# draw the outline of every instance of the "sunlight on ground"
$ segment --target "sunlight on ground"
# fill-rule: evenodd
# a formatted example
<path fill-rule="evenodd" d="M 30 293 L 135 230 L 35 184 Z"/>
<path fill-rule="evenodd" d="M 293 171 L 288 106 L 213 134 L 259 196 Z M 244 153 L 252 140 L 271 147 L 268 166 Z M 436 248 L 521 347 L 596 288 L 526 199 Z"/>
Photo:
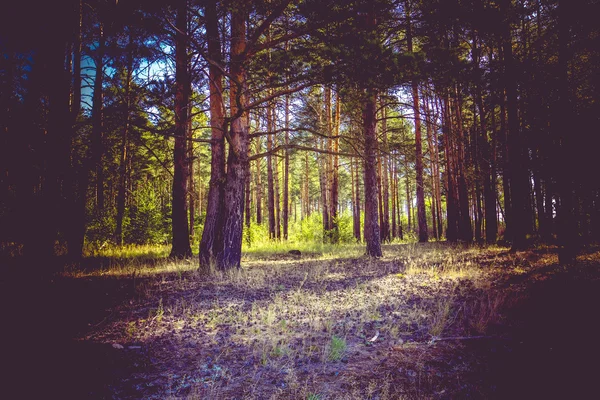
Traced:
<path fill-rule="evenodd" d="M 325 393 L 336 388 L 310 384 L 300 378 L 307 365 L 318 365 L 318 375 L 333 373 L 347 364 L 366 362 L 370 346 L 376 345 L 403 351 L 455 336 L 486 335 L 491 328 L 503 320 L 502 310 L 519 296 L 516 288 L 502 291 L 493 288 L 492 282 L 503 276 L 524 276 L 539 268 L 556 262 L 556 254 L 527 252 L 512 254 L 502 247 L 470 248 L 439 243 L 385 245 L 383 259 L 364 257 L 364 247 L 360 245 L 333 246 L 315 245 L 302 247 L 278 244 L 272 248 L 258 247 L 244 253 L 242 269 L 202 276 L 197 273 L 197 258 L 181 261 L 160 260 L 150 263 L 141 258 L 133 258 L 125 262 L 114 253 L 117 260 L 96 271 L 72 273 L 76 277 L 108 276 L 132 279 L 137 300 L 124 307 L 127 318 L 113 321 L 109 327 L 91 333 L 87 339 L 104 342 L 139 343 L 147 347 L 157 343 L 175 349 L 163 356 L 165 360 L 175 356 L 197 366 L 199 355 L 186 349 L 192 348 L 211 355 L 211 363 L 222 368 L 210 387 L 218 396 L 227 396 L 227 390 L 219 382 L 234 371 L 244 374 L 244 363 L 249 363 L 255 368 L 265 368 L 268 375 L 285 369 L 284 393 L 296 399 L 312 391 Z M 207 394 L 206 385 L 195 386 L 192 392 L 201 398 Z M 301 257 L 287 252 L 292 249 L 302 251 Z M 256 396 L 262 397 L 257 383 L 254 388 Z"/>

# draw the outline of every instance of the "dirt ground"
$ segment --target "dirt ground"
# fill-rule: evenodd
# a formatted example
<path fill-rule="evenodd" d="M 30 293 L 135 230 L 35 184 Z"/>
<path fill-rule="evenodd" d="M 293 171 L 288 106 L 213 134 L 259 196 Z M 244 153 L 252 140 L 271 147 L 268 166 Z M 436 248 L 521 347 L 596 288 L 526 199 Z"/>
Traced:
<path fill-rule="evenodd" d="M 314 254 L 274 254 L 264 258 L 246 257 L 241 271 L 205 277 L 195 272 L 195 260 L 174 263 L 164 260 L 124 263 L 90 259 L 79 268 L 40 278 L 14 268 L 6 272 L 0 286 L 4 308 L 2 330 L 3 383 L 0 388 L 1 398 L 146 399 L 182 398 L 201 399 L 320 399 L 591 398 L 597 391 L 599 349 L 600 251 L 589 248 L 573 266 L 558 266 L 555 248 L 540 248 L 511 255 L 506 248 L 470 248 L 440 244 L 385 245 L 382 260 Z"/>

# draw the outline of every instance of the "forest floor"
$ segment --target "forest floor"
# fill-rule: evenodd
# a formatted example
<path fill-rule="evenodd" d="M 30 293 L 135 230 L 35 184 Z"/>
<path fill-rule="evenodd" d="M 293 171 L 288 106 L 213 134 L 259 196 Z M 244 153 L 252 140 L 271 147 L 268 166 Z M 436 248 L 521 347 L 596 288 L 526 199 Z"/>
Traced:
<path fill-rule="evenodd" d="M 584 398 L 596 392 L 599 363 L 600 250 L 593 248 L 580 255 L 575 266 L 559 267 L 555 248 L 543 247 L 513 254 L 503 247 L 478 248 L 434 243 L 384 245 L 384 257 L 377 260 L 358 255 L 362 247 L 345 246 L 330 254 L 246 253 L 241 270 L 209 277 L 198 275 L 195 260 L 175 262 L 160 258 L 88 258 L 80 268 L 69 268 L 46 279 L 6 273 L 0 285 L 4 313 L 2 355 L 9 368 L 3 368 L 0 398 L 20 398 L 219 399 L 325 399 Z"/>

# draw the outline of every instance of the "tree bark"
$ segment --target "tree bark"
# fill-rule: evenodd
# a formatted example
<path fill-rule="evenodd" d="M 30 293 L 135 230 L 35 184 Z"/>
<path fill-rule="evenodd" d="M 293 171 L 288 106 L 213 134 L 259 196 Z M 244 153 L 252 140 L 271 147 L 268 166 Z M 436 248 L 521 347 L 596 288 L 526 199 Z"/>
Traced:
<path fill-rule="evenodd" d="M 95 183 L 96 199 L 96 211 L 99 215 L 104 209 L 104 182 L 103 159 L 104 150 L 103 141 L 103 100 L 104 52 L 105 44 L 103 23 L 99 24 L 99 34 L 97 52 L 95 59 L 95 68 L 94 89 L 92 103 L 92 156 L 96 179 Z"/>
<path fill-rule="evenodd" d="M 211 0 L 205 5 L 206 26 L 208 41 L 208 55 L 212 62 L 209 66 L 210 115 L 211 133 L 211 173 L 207 198 L 207 209 L 199 251 L 199 260 L 201 268 L 207 272 L 222 248 L 222 240 L 220 236 L 222 230 L 225 171 L 225 151 L 224 132 L 228 128 L 224 121 L 223 75 L 218 65 L 222 62 L 221 43 L 218 27 L 218 20 L 216 6 L 216 0 Z"/>
<path fill-rule="evenodd" d="M 275 204 L 274 172 L 273 169 L 273 156 L 272 152 L 274 147 L 273 142 L 273 124 L 272 117 L 273 115 L 271 111 L 273 104 L 269 104 L 267 108 L 267 133 L 268 131 L 267 140 L 267 201 L 268 215 L 269 237 L 271 240 L 276 238 L 276 227 Z"/>
<path fill-rule="evenodd" d="M 130 127 L 130 106 L 131 102 L 130 95 L 133 61 L 131 51 L 130 51 L 126 68 L 125 95 L 124 113 L 125 115 L 121 145 L 121 149 L 119 168 L 119 182 L 117 198 L 117 207 L 116 222 L 115 241 L 118 247 L 123 244 L 123 221 L 125 209 L 126 197 L 127 173 L 128 154 L 127 152 L 129 131 Z M 129 39 L 131 46 L 131 36 Z"/>
<path fill-rule="evenodd" d="M 189 233 L 187 215 L 187 183 L 189 168 L 187 157 L 187 132 L 189 113 L 190 81 L 188 69 L 187 44 L 187 0 L 178 0 L 176 22 L 177 30 L 175 39 L 176 45 L 175 120 L 174 171 L 172 198 L 172 242 L 171 257 L 180 258 L 190 257 L 192 253 L 189 238 Z"/>
<path fill-rule="evenodd" d="M 285 95 L 285 132 L 284 143 L 286 147 L 284 154 L 283 188 L 283 239 L 288 241 L 289 210 L 290 208 L 289 193 L 289 165 L 290 159 L 288 147 L 289 145 L 289 95 Z"/>
<path fill-rule="evenodd" d="M 332 140 L 333 163 L 331 185 L 331 202 L 330 215 L 332 235 L 332 243 L 338 243 L 340 239 L 339 232 L 338 218 L 339 194 L 339 141 L 340 119 L 341 106 L 340 103 L 339 93 L 336 91 L 335 100 L 334 136 Z"/>
<path fill-rule="evenodd" d="M 366 254 L 373 257 L 381 257 L 382 255 L 380 236 L 380 232 L 378 224 L 378 201 L 377 178 L 377 155 L 376 108 L 376 93 L 371 89 L 366 91 L 366 96 L 363 107 L 363 121 L 365 141 L 364 158 L 365 212 L 364 234 L 366 245 Z"/>
<path fill-rule="evenodd" d="M 529 200 L 528 168 L 525 162 L 524 145 L 518 117 L 517 89 L 516 85 L 517 73 L 513 57 L 511 28 L 508 19 L 511 5 L 509 0 L 503 0 L 502 5 L 502 10 L 507 19 L 504 26 L 503 39 L 504 61 L 504 81 L 506 93 L 506 101 L 508 128 L 508 145 L 510 157 L 510 173 L 511 211 L 512 215 L 509 221 L 512 241 L 512 251 L 526 249 L 526 233 L 528 224 L 527 213 L 527 204 Z"/>
<path fill-rule="evenodd" d="M 247 99 L 246 93 L 247 89 L 245 64 L 246 38 L 246 23 L 248 15 L 246 4 L 242 4 L 231 12 L 231 64 L 230 73 L 232 80 L 232 85 L 230 89 L 230 107 L 233 118 L 230 133 L 230 149 L 227 161 L 227 171 L 225 185 L 223 233 L 223 249 L 217 259 L 217 267 L 223 270 L 240 267 L 241 256 L 245 187 L 244 183 L 248 172 L 248 144 L 249 136 L 247 119 L 244 115 Z"/>
<path fill-rule="evenodd" d="M 419 84 L 417 80 L 413 80 L 411 84 L 412 91 L 415 131 L 415 152 L 416 160 L 415 164 L 416 174 L 416 186 L 417 208 L 418 229 L 419 243 L 428 242 L 428 232 L 424 192 L 423 167 L 422 141 L 420 108 L 419 99 Z M 411 21 L 410 1 L 406 0 L 407 12 L 407 44 L 409 53 L 413 53 L 413 39 Z"/>
<path fill-rule="evenodd" d="M 382 189 L 382 223 L 381 232 L 382 230 L 381 240 L 388 242 L 391 240 L 390 229 L 390 215 L 389 192 L 389 177 L 388 173 L 389 167 L 389 149 L 388 144 L 387 121 L 387 109 L 384 105 L 382 108 L 382 131 L 381 136 L 382 138 L 383 152 L 381 152 L 382 171 L 381 175 Z"/>

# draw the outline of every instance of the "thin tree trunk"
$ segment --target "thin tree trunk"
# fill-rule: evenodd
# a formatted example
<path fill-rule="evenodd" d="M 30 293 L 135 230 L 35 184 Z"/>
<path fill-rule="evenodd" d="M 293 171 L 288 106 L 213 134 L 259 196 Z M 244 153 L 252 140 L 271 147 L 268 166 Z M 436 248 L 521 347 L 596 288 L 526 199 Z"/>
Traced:
<path fill-rule="evenodd" d="M 398 236 L 397 221 L 396 217 L 397 199 L 396 193 L 397 191 L 397 184 L 396 167 L 395 159 L 393 153 L 390 156 L 390 162 L 389 169 L 391 184 L 391 235 L 393 240 Z"/>
<path fill-rule="evenodd" d="M 245 202 L 245 222 L 246 228 L 250 228 L 251 224 L 251 212 L 252 208 L 251 201 L 251 173 L 248 173 L 246 177 L 245 188 L 246 195 Z"/>
<path fill-rule="evenodd" d="M 335 101 L 335 117 L 334 124 L 335 128 L 332 152 L 333 150 L 333 166 L 332 171 L 331 194 L 331 206 L 330 215 L 332 234 L 332 243 L 338 243 L 340 238 L 339 233 L 338 217 L 339 187 L 339 143 L 340 121 L 340 116 L 341 108 L 339 94 L 340 93 L 336 92 Z"/>
<path fill-rule="evenodd" d="M 450 108 L 449 104 L 450 100 L 447 91 L 443 100 L 443 131 L 444 139 L 444 143 L 446 162 L 447 192 L 446 210 L 447 218 L 447 226 L 446 237 L 449 242 L 456 242 L 458 239 L 458 222 L 459 218 L 458 207 L 457 174 L 455 166 L 455 149 L 454 140 L 452 132 L 452 126 Z"/>
<path fill-rule="evenodd" d="M 304 216 L 309 217 L 311 212 L 310 209 L 310 203 L 309 186 L 310 172 L 309 161 L 309 157 L 308 152 L 305 152 L 304 173 L 304 193 L 305 205 Z"/>
<path fill-rule="evenodd" d="M 175 120 L 174 171 L 172 199 L 172 247 L 170 256 L 178 258 L 190 257 L 192 253 L 189 240 L 189 233 L 187 215 L 187 176 L 189 172 L 187 156 L 187 131 L 189 114 L 190 80 L 188 70 L 187 43 L 187 0 L 178 0 L 176 23 L 177 29 L 175 41 L 176 45 Z"/>
<path fill-rule="evenodd" d="M 269 237 L 271 239 L 276 239 L 276 226 L 275 203 L 274 172 L 273 169 L 273 156 L 272 152 L 274 147 L 273 140 L 273 125 L 271 108 L 273 104 L 269 104 L 267 108 L 267 162 L 267 201 L 268 215 Z"/>
<path fill-rule="evenodd" d="M 406 192 L 407 214 L 407 228 L 408 232 L 412 232 L 412 196 L 409 176 L 408 163 L 407 157 L 405 154 L 405 166 L 406 170 L 405 174 L 406 182 Z"/>
<path fill-rule="evenodd" d="M 128 156 L 127 152 L 130 121 L 130 105 L 131 101 L 130 96 L 130 92 L 133 64 L 132 55 L 130 52 L 127 66 L 125 88 L 125 118 L 122 137 L 119 170 L 119 182 L 117 198 L 117 208 L 116 223 L 115 240 L 117 245 L 121 246 L 123 242 L 123 222 L 126 200 L 127 170 Z"/>
<path fill-rule="evenodd" d="M 477 107 L 479 111 L 479 124 L 481 148 L 481 157 L 480 161 L 482 168 L 484 191 L 485 229 L 485 239 L 488 244 L 492 244 L 496 242 L 497 232 L 497 213 L 496 206 L 497 198 L 495 186 L 495 177 L 492 178 L 491 164 L 492 162 L 492 153 L 490 143 L 488 137 L 481 83 L 477 81 L 476 88 L 476 95 Z M 477 45 L 477 39 L 475 36 L 474 41 L 474 61 L 476 69 L 481 74 L 479 63 L 480 63 L 480 49 Z"/>
<path fill-rule="evenodd" d="M 459 207 L 459 224 L 458 228 L 460 241 L 461 240 L 467 243 L 471 243 L 473 239 L 473 235 L 469 210 L 469 202 L 468 189 L 465 170 L 465 138 L 462 123 L 462 108 L 459 88 L 455 86 L 455 92 L 456 100 L 454 104 L 454 111 L 456 115 L 457 145 L 457 159 L 458 183 Z"/>
<path fill-rule="evenodd" d="M 96 210 L 99 215 L 104 209 L 105 204 L 104 195 L 104 182 L 103 159 L 104 148 L 103 143 L 103 78 L 104 74 L 103 63 L 105 44 L 103 23 L 99 24 L 99 35 L 96 59 L 93 100 L 92 101 L 92 151 L 93 163 L 95 171 L 96 181 L 95 189 L 96 193 Z"/>
<path fill-rule="evenodd" d="M 83 254 L 83 248 L 85 237 L 85 219 L 87 192 L 89 176 L 89 172 L 86 166 L 88 162 L 84 158 L 78 167 L 76 164 L 77 157 L 72 153 L 72 173 L 71 210 L 70 209 L 71 218 L 67 240 L 68 244 L 68 254 L 71 259 L 76 260 L 80 260 Z M 73 41 L 73 91 L 71 107 L 72 130 L 75 134 L 75 127 L 81 112 L 81 55 L 82 47 L 81 38 L 82 34 L 83 6 L 82 0 L 79 0 L 77 6 L 75 14 L 75 23 Z"/>
<path fill-rule="evenodd" d="M 289 95 L 285 95 L 285 130 L 284 143 L 286 147 L 284 152 L 283 191 L 283 239 L 288 241 L 289 208 L 290 210 L 289 191 L 289 165 L 290 159 L 288 147 L 289 145 Z"/>
<path fill-rule="evenodd" d="M 273 180 L 274 178 L 274 195 L 275 217 L 275 236 L 279 241 L 281 238 L 281 204 L 280 199 L 279 176 L 279 159 L 278 152 L 276 152 L 274 163 Z M 276 129 L 275 120 L 275 113 L 273 109 L 273 128 Z M 274 136 L 274 146 L 277 148 L 278 144 L 276 136 Z"/>
<path fill-rule="evenodd" d="M 188 190 L 189 212 L 189 233 L 190 239 L 192 242 L 194 237 L 195 231 L 195 218 L 196 208 L 195 201 L 194 172 L 194 152 L 192 122 L 191 115 L 188 119 L 188 136 L 189 140 L 188 149 L 188 163 L 189 167 L 188 178 Z M 191 113 L 192 105 L 190 101 L 189 108 Z M 191 87 L 190 90 L 191 93 Z"/>
<path fill-rule="evenodd" d="M 388 242 L 391 240 L 390 233 L 390 216 L 389 193 L 389 177 L 388 173 L 389 167 L 389 153 L 387 129 L 387 111 L 386 107 L 382 107 L 382 136 L 383 151 L 381 154 L 382 170 L 382 174 L 381 178 L 382 182 L 382 233 L 381 240 Z"/>
<path fill-rule="evenodd" d="M 256 223 L 261 226 L 262 222 L 263 214 L 262 210 L 263 196 L 262 176 L 261 163 L 262 163 L 261 159 L 256 159 L 256 198 Z M 262 150 L 261 142 L 260 137 L 256 137 L 256 154 L 259 154 Z"/>
<path fill-rule="evenodd" d="M 330 225 L 329 218 L 328 198 L 327 177 L 327 159 L 325 154 L 318 154 L 319 164 L 319 176 L 321 199 L 320 197 L 321 203 L 323 230 L 323 242 L 329 242 L 329 229 Z M 322 150 L 326 150 L 326 146 L 325 139 L 320 139 L 321 144 L 320 147 Z"/>
<path fill-rule="evenodd" d="M 366 245 L 366 254 L 373 257 L 382 257 L 380 234 L 378 223 L 378 201 L 377 178 L 377 151 L 376 110 L 377 106 L 376 101 L 377 97 L 373 90 L 368 90 L 364 101 L 363 116 L 364 133 L 365 137 L 364 162 L 365 208 L 365 213 L 364 234 Z"/>
<path fill-rule="evenodd" d="M 436 240 L 439 240 L 439 235 L 437 227 L 436 218 L 436 206 L 437 202 L 436 197 L 436 182 L 435 177 L 436 173 L 435 158 L 434 159 L 435 149 L 433 143 L 433 131 L 430 112 L 428 99 L 425 97 L 423 102 L 424 106 L 424 110 L 426 117 L 425 124 L 426 122 L 426 137 L 428 148 L 430 155 L 431 186 L 432 188 L 431 204 L 432 222 L 432 226 L 433 234 Z"/>
<path fill-rule="evenodd" d="M 412 91 L 415 131 L 415 152 L 416 160 L 415 164 L 416 174 L 416 189 L 419 243 L 428 242 L 428 231 L 426 213 L 424 190 L 423 169 L 422 139 L 421 128 L 421 122 L 419 98 L 419 84 L 417 80 L 412 80 Z M 407 9 L 407 44 L 409 53 L 413 53 L 412 32 L 412 28 L 410 20 L 410 4 L 408 0 L 406 1 Z"/>
<path fill-rule="evenodd" d="M 353 226 L 353 234 L 356 239 L 359 240 L 360 234 L 360 225 L 361 224 L 357 224 L 357 211 L 356 192 L 357 183 L 355 177 L 354 166 L 354 162 L 352 157 L 350 160 L 350 166 L 351 188 L 351 195 L 352 197 L 351 202 L 352 206 Z M 357 233 L 357 225 L 358 225 L 358 236 Z"/>
<path fill-rule="evenodd" d="M 570 125 L 574 117 L 569 92 L 569 75 L 570 27 L 573 10 L 571 5 L 568 1 L 560 0 L 558 5 L 559 27 L 559 81 L 560 111 L 565 114 L 560 116 L 555 134 L 560 147 L 561 159 L 575 160 L 576 146 L 569 131 Z M 579 235 L 577 223 L 578 219 L 577 212 L 578 201 L 575 191 L 574 180 L 577 172 L 582 171 L 575 171 L 572 165 L 563 165 L 558 175 L 558 185 L 560 197 L 560 204 L 557 215 L 559 230 L 559 261 L 562 265 L 575 263 L 578 250 Z"/>

